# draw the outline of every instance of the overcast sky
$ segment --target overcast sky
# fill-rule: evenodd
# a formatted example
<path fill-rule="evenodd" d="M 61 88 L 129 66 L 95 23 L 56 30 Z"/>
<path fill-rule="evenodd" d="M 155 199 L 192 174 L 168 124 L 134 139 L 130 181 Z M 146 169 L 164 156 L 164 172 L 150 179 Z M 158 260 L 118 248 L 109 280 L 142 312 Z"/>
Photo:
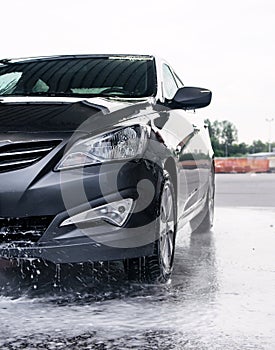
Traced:
<path fill-rule="evenodd" d="M 268 140 L 268 124 L 272 125 L 272 140 L 275 141 L 275 121 L 271 123 L 266 122 L 266 118 L 275 118 L 275 0 L 186 0 L 154 1 L 144 0 L 134 1 L 51 0 L 43 1 L 25 0 L 1 1 L 1 39 L 0 58 L 69 53 L 141 53 L 156 54 L 163 57 L 170 63 L 186 85 L 208 88 L 213 91 L 213 100 L 211 106 L 199 111 L 198 118 L 208 118 L 212 120 L 229 120 L 235 124 L 239 133 L 239 141 L 250 142 L 255 139 Z"/>

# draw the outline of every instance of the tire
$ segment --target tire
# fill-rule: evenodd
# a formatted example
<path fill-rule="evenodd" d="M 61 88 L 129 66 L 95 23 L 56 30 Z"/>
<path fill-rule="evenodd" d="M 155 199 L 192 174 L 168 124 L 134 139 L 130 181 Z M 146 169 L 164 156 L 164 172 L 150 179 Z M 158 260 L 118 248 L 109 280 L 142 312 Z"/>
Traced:
<path fill-rule="evenodd" d="M 215 186 L 214 173 L 212 170 L 211 175 L 209 181 L 208 191 L 207 192 L 206 201 L 202 212 L 198 214 L 195 218 L 190 221 L 191 229 L 192 229 L 192 233 L 205 233 L 210 231 L 213 225 L 214 211 L 214 206 Z"/>
<path fill-rule="evenodd" d="M 153 255 L 139 258 L 129 259 L 125 261 L 125 269 L 129 280 L 136 280 L 149 283 L 164 283 L 168 281 L 171 275 L 173 267 L 175 246 L 176 224 L 176 208 L 174 187 L 167 172 L 165 172 L 164 181 L 162 188 L 161 195 L 159 203 L 157 223 L 156 227 L 158 239 L 155 242 Z"/>

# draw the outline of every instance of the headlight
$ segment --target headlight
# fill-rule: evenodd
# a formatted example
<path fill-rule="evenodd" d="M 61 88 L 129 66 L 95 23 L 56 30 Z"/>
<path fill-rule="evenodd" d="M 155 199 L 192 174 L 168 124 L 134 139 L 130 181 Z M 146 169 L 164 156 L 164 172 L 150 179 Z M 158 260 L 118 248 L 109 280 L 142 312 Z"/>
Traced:
<path fill-rule="evenodd" d="M 149 128 L 146 126 L 130 126 L 94 137 L 79 141 L 73 145 L 63 157 L 55 169 L 60 170 L 76 167 L 94 164 L 98 164 L 109 161 L 116 160 L 130 159 L 143 153 L 149 133 Z"/>

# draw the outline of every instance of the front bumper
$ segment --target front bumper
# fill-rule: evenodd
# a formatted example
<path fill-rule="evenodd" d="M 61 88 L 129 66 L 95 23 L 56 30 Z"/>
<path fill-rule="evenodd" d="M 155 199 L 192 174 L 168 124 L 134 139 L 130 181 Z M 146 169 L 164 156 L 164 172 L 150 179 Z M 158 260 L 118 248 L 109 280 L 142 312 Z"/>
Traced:
<path fill-rule="evenodd" d="M 59 263 L 79 263 L 97 261 L 104 261 L 119 260 L 143 256 L 152 255 L 154 244 L 150 243 L 146 245 L 133 248 L 119 248 L 107 246 L 94 241 L 90 238 L 88 242 L 85 238 L 82 240 L 78 240 L 78 242 L 60 242 L 54 245 L 54 244 L 42 246 L 36 245 L 38 246 L 19 248 L 20 247 L 4 246 L 0 247 L 0 257 L 8 259 L 20 259 L 24 260 L 33 259 L 40 259 L 50 261 L 56 264 Z"/>
<path fill-rule="evenodd" d="M 0 217 L 6 220 L 10 218 L 23 218 L 44 217 L 51 218 L 50 223 L 37 241 L 27 239 L 26 231 L 21 234 L 16 231 L 16 240 L 12 239 L 13 235 L 10 229 L 8 241 L 0 231 L 0 257 L 11 259 L 31 259 L 36 258 L 50 261 L 54 263 L 77 263 L 91 261 L 103 261 L 116 260 L 151 255 L 153 251 L 154 243 L 157 238 L 156 219 L 162 177 L 161 171 L 143 161 L 138 162 L 130 162 L 125 165 L 117 164 L 110 164 L 103 169 L 99 167 L 91 167 L 86 169 L 69 171 L 61 173 L 51 171 L 32 183 L 26 185 L 24 192 L 17 183 L 12 193 L 2 188 L 0 212 Z M 84 225 L 74 224 L 62 227 L 59 225 L 70 216 L 81 212 L 122 198 L 133 198 L 135 202 L 135 209 L 122 228 L 101 220 Z M 20 172 L 27 179 L 31 167 L 17 171 L 17 180 Z M 11 187 L 12 176 L 8 181 Z M 2 177 L 9 175 L 2 173 Z"/>

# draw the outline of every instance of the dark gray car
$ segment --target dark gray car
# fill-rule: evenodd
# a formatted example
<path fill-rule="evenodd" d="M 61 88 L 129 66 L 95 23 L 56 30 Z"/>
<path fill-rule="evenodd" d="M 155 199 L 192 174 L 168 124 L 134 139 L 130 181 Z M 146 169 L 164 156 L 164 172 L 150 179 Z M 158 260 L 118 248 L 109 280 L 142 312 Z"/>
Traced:
<path fill-rule="evenodd" d="M 196 232 L 209 230 L 212 224 L 214 195 L 214 180 L 213 153 L 207 128 L 195 114 L 185 111 L 207 106 L 211 100 L 211 92 L 205 89 L 185 87 L 168 63 L 152 56 L 128 55 L 77 55 L 0 60 L 0 257 L 8 259 L 41 259 L 55 263 L 76 263 L 94 261 L 123 260 L 129 277 L 150 281 L 166 281 L 172 272 L 176 232 L 188 222 Z"/>

